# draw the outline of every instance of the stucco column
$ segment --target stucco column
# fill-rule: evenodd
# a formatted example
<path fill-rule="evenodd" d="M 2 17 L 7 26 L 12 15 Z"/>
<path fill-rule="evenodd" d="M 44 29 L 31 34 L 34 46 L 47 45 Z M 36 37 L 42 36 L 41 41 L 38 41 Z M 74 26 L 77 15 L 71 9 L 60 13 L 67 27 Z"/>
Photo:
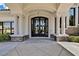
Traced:
<path fill-rule="evenodd" d="M 65 18 L 66 17 L 62 16 L 61 23 L 61 28 L 62 34 L 65 34 Z"/>
<path fill-rule="evenodd" d="M 69 20 L 70 16 L 69 11 L 70 10 L 66 11 L 66 15 L 64 16 L 68 17 L 66 19 L 66 28 L 70 27 L 69 26 Z"/>
<path fill-rule="evenodd" d="M 22 35 L 23 33 L 23 20 L 22 16 L 19 16 L 19 34 Z"/>
<path fill-rule="evenodd" d="M 78 24 L 78 7 L 76 7 L 75 11 L 76 9 L 75 14 L 75 26 L 79 25 Z"/>
<path fill-rule="evenodd" d="M 69 25 L 69 16 L 67 16 L 66 23 L 67 28 Z"/>
<path fill-rule="evenodd" d="M 59 35 L 60 33 L 60 17 L 58 15 L 57 20 L 56 25 L 57 23 L 56 28 L 56 34 Z"/>
<path fill-rule="evenodd" d="M 16 16 L 15 15 L 14 26 L 14 35 L 15 35 L 19 34 L 18 27 L 19 29 L 18 23 L 18 19 L 20 19 Z"/>

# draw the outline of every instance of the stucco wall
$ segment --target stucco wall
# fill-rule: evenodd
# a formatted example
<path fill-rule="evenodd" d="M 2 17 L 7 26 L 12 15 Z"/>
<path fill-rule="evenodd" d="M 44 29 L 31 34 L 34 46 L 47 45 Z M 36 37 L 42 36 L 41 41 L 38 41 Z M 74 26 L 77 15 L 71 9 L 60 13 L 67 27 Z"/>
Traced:
<path fill-rule="evenodd" d="M 1 16 L 0 14 L 0 21 L 14 21 L 15 17 L 11 16 L 7 16 L 3 15 Z"/>
<path fill-rule="evenodd" d="M 0 18 L 1 20 L 0 21 L 12 21 L 12 20 L 16 22 L 17 21 L 16 17 L 19 16 L 18 22 L 18 26 L 17 27 L 15 25 L 16 29 L 15 27 L 15 32 L 18 32 L 18 34 L 22 34 L 31 35 L 31 21 L 30 21 L 32 17 L 40 16 L 47 17 L 49 21 L 49 37 L 51 33 L 52 34 L 55 34 L 55 29 L 54 31 L 55 27 L 55 20 L 54 22 L 55 19 L 53 18 L 58 17 L 56 18 L 61 17 L 69 16 L 68 11 L 68 9 L 73 5 L 71 4 L 60 4 L 59 8 L 56 7 L 59 7 L 55 5 L 57 4 L 18 4 L 14 3 L 16 4 L 7 4 L 7 6 L 11 9 L 10 13 L 6 14 L 3 13 L 3 16 L 1 13 L 0 16 L 1 14 Z M 69 27 L 67 31 L 69 33 L 68 31 L 70 31 Z M 75 32 L 75 27 L 74 30 Z M 17 28 L 18 27 L 18 30 Z"/>

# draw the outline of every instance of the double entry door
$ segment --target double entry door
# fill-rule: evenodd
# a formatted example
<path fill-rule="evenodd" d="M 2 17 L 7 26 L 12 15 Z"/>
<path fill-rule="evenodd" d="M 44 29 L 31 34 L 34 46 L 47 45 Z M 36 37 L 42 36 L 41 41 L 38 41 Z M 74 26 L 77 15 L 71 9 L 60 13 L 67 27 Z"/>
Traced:
<path fill-rule="evenodd" d="M 31 19 L 31 37 L 48 37 L 48 18 L 44 17 L 35 17 Z"/>

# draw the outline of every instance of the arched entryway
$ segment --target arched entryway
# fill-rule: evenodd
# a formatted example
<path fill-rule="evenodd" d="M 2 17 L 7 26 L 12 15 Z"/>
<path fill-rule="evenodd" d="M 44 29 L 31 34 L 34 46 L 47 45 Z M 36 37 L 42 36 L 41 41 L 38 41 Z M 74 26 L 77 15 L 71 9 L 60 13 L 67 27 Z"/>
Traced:
<path fill-rule="evenodd" d="M 31 18 L 31 37 L 48 37 L 48 18 L 46 17 L 39 16 Z"/>
<path fill-rule="evenodd" d="M 51 12 L 51 13 L 46 10 L 31 10 L 31 11 L 29 11 L 28 16 L 27 16 L 26 21 L 28 19 L 27 23 L 28 22 L 28 33 L 30 38 L 50 38 L 52 34 L 54 34 L 54 13 Z M 47 22 L 47 27 L 44 27 L 45 26 L 37 25 L 40 28 L 38 30 L 36 33 L 38 33 L 39 35 L 32 35 L 35 34 L 35 29 L 33 28 L 34 29 L 34 32 L 33 32 L 32 28 L 36 24 L 40 23 L 40 22 L 44 22 L 46 24 L 45 22 Z M 45 29 L 45 30 L 40 30 L 41 27 L 47 28 L 47 30 Z M 36 23 L 37 21 L 35 19 L 40 19 L 38 20 L 39 22 L 38 23 Z M 44 20 L 41 20 L 41 19 L 45 19 L 45 21 Z M 35 22 L 33 24 L 30 23 Z M 47 20 L 46 20 L 47 19 Z M 35 21 L 34 20 L 35 20 Z M 41 20 L 41 21 L 40 20 Z M 35 23 L 35 24 L 34 24 Z M 34 24 L 34 25 L 33 24 Z M 47 33 L 46 33 L 47 32 Z M 43 33 L 44 33 L 44 34 Z M 43 34 L 43 35 L 42 34 Z"/>

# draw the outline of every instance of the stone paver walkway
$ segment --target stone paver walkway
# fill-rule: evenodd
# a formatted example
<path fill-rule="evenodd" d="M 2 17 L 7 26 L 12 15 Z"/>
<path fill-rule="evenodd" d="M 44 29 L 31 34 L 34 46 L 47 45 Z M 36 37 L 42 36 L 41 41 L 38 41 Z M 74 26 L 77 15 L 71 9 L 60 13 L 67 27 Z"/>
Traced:
<path fill-rule="evenodd" d="M 58 42 L 58 44 L 59 44 L 63 47 L 74 55 L 77 56 L 79 56 L 79 43 L 69 42 Z"/>
<path fill-rule="evenodd" d="M 71 56 L 72 54 L 59 45 L 57 42 L 50 40 L 46 40 L 42 39 L 44 40 L 41 39 L 37 40 L 35 39 L 31 40 L 33 39 L 29 39 L 23 42 L 10 42 L 1 44 L 0 42 L 0 55 L 9 56 Z"/>
<path fill-rule="evenodd" d="M 2 42 L 4 43 L 0 43 L 0 55 L 4 55 L 10 51 L 12 49 L 16 47 L 19 43 L 17 42 Z"/>

